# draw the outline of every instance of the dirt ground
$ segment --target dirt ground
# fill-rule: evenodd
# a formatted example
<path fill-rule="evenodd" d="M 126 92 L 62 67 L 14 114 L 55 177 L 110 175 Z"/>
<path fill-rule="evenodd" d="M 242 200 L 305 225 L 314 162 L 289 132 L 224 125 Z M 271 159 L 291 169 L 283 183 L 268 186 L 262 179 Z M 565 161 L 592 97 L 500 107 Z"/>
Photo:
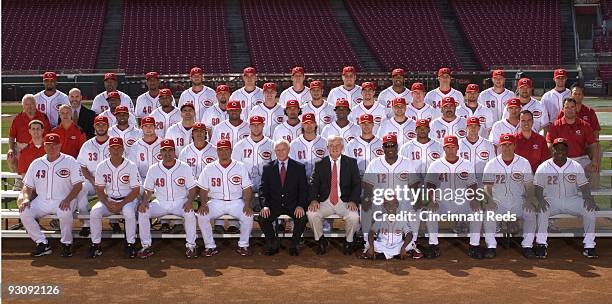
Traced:
<path fill-rule="evenodd" d="M 70 303 L 102 301 L 106 303 L 180 303 L 199 302 L 222 303 L 279 303 L 283 302 L 306 303 L 426 302 L 489 303 L 548 303 L 552 302 L 585 303 L 610 303 L 612 296 L 612 239 L 598 239 L 599 260 L 588 260 L 582 257 L 580 239 L 553 239 L 549 246 L 549 260 L 525 260 L 515 247 L 508 249 L 498 248 L 498 258 L 491 260 L 473 260 L 466 256 L 467 243 L 460 239 L 444 239 L 441 244 L 442 256 L 434 260 L 416 260 L 364 261 L 351 256 L 343 256 L 339 250 L 341 244 L 333 240 L 331 252 L 324 256 L 315 256 L 314 251 L 315 243 L 310 239 L 302 246 L 299 257 L 291 257 L 284 251 L 273 257 L 262 256 L 262 240 L 255 240 L 252 246 L 255 255 L 241 258 L 234 252 L 236 240 L 218 241 L 221 253 L 213 258 L 185 259 L 183 253 L 183 240 L 154 240 L 156 254 L 148 260 L 129 260 L 122 255 L 123 243 L 119 240 L 103 240 L 103 257 L 92 260 L 85 259 L 86 243 L 83 239 L 77 242 L 75 256 L 71 258 L 61 258 L 57 247 L 52 256 L 33 258 L 28 254 L 33 247 L 32 241 L 24 239 L 2 239 L 2 275 L 3 299 L 6 303 L 35 302 L 59 302 Z M 63 293 L 60 297 L 33 298 L 8 297 L 6 293 L 7 284 L 37 283 L 60 284 Z M 51 244 L 57 246 L 58 241 L 54 239 Z"/>

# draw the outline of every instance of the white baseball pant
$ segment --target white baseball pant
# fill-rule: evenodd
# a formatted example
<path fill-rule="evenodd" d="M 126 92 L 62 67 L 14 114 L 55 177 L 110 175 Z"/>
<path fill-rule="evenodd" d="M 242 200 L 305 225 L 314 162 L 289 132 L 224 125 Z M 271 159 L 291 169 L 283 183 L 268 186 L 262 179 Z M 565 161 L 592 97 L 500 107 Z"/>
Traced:
<path fill-rule="evenodd" d="M 434 213 L 441 214 L 446 214 L 448 211 L 452 214 L 468 214 L 475 212 L 471 209 L 469 201 L 467 201 L 460 205 L 452 201 L 439 201 L 439 209 Z M 480 233 L 482 226 L 482 221 L 470 221 L 469 224 L 469 244 L 475 246 L 479 246 L 480 242 Z M 438 237 L 439 233 L 439 225 L 437 221 L 426 221 L 427 230 L 429 235 L 429 245 L 438 245 L 439 243 Z"/>
<path fill-rule="evenodd" d="M 596 216 L 595 211 L 588 211 L 584 206 L 584 201 L 581 197 L 576 196 L 557 199 L 545 198 L 550 203 L 550 207 L 544 212 L 538 214 L 538 227 L 536 237 L 536 242 L 539 244 L 547 244 L 548 230 L 548 225 L 549 217 L 558 214 L 568 214 L 582 217 L 584 232 L 584 236 L 583 243 L 585 248 L 594 248 L 596 244 L 595 241 L 595 230 Z"/>
<path fill-rule="evenodd" d="M 161 216 L 170 214 L 184 217 L 184 224 L 186 235 L 186 246 L 192 248 L 196 246 L 196 241 L 197 237 L 196 230 L 196 218 L 195 213 L 193 210 L 187 213 L 184 211 L 183 206 L 186 200 L 185 198 L 184 200 L 172 201 L 165 201 L 153 200 L 149 205 L 149 207 L 145 213 L 139 212 L 138 217 L 139 233 L 141 240 L 142 247 L 150 247 L 152 242 L 150 218 L 156 218 Z"/>
<path fill-rule="evenodd" d="M 505 199 L 497 201 L 497 209 L 495 210 L 495 214 L 504 214 L 508 212 L 515 214 L 517 219 L 523 219 L 523 240 L 521 244 L 522 248 L 532 248 L 534 239 L 535 239 L 536 225 L 537 221 L 535 212 L 528 212 L 523 209 L 524 199 L 520 198 L 506 197 Z M 496 221 L 489 221 L 485 219 L 483 225 L 485 240 L 488 248 L 497 248 L 497 243 L 495 238 L 496 230 Z"/>
<path fill-rule="evenodd" d="M 198 224 L 202 233 L 205 245 L 205 248 L 217 248 L 213 236 L 212 228 L 210 221 L 224 215 L 229 215 L 239 219 L 240 226 L 240 236 L 238 244 L 241 247 L 249 247 L 249 240 L 253 224 L 253 216 L 247 216 L 243 211 L 244 207 L 244 203 L 243 199 L 239 199 L 228 201 L 213 199 L 208 202 L 209 213 L 204 215 L 196 214 Z"/>
<path fill-rule="evenodd" d="M 24 209 L 24 211 L 20 213 L 20 219 L 27 232 L 31 239 L 37 243 L 48 243 L 46 237 L 42 232 L 39 223 L 35 221 L 43 216 L 55 214 L 59 218 L 61 235 L 60 243 L 67 244 L 71 244 L 73 240 L 72 230 L 73 222 L 73 215 L 72 208 L 66 210 L 62 210 L 58 207 L 62 201 L 58 200 L 48 201 L 39 196 L 30 202 L 30 207 Z M 76 204 L 76 200 L 72 200 L 71 207 Z"/>
<path fill-rule="evenodd" d="M 112 214 L 102 202 L 98 202 L 92 207 L 90 215 L 91 235 L 92 243 L 97 244 L 101 243 L 102 225 L 102 218 Z M 136 235 L 136 209 L 139 201 L 136 199 L 123 206 L 121 213 L 123 215 L 125 222 L 125 227 L 126 239 L 128 243 L 133 244 L 135 243 Z"/>
<path fill-rule="evenodd" d="M 79 215 L 89 215 L 88 198 L 97 194 L 94 187 L 88 180 L 85 180 L 82 188 L 77 197 L 78 204 L 77 209 Z M 81 227 L 89 227 L 90 225 L 89 220 L 81 220 Z"/>

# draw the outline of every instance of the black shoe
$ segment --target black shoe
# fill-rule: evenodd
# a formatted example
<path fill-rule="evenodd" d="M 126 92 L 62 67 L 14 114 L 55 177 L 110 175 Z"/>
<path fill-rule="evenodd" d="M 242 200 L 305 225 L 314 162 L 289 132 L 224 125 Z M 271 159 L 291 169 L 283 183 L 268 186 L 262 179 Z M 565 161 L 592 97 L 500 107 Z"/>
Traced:
<path fill-rule="evenodd" d="M 54 230 L 59 231 L 60 229 L 60 224 L 59 219 L 52 219 L 49 223 L 49 224 L 53 231 Z"/>
<path fill-rule="evenodd" d="M 71 244 L 63 244 L 62 242 L 61 247 L 62 251 L 61 256 L 64 257 L 72 257 L 73 255 L 71 248 Z"/>
<path fill-rule="evenodd" d="M 354 242 L 345 242 L 343 247 L 343 251 L 344 255 L 351 255 L 353 254 Z"/>
<path fill-rule="evenodd" d="M 522 249 L 522 253 L 524 257 L 528 259 L 532 259 L 536 258 L 535 252 L 534 252 L 533 248 L 523 247 Z"/>
<path fill-rule="evenodd" d="M 278 253 L 279 253 L 279 248 L 277 247 L 271 247 L 273 248 L 269 248 L 264 251 L 264 255 L 268 256 L 272 256 Z"/>
<path fill-rule="evenodd" d="M 132 244 L 128 243 L 126 247 L 126 253 L 129 258 L 136 258 L 136 257 L 138 253 L 137 248 L 136 250 L 135 244 Z"/>
<path fill-rule="evenodd" d="M 492 259 L 496 257 L 496 248 L 486 248 L 484 252 L 484 258 L 488 259 Z"/>
<path fill-rule="evenodd" d="M 35 246 L 37 247 L 31 252 L 31 255 L 35 257 L 39 257 L 44 255 L 48 255 L 52 254 L 52 250 L 50 246 L 47 244 L 43 243 L 39 243 Z"/>
<path fill-rule="evenodd" d="M 236 234 L 240 233 L 240 231 L 238 227 L 233 226 L 229 226 L 227 230 L 226 229 L 226 233 L 231 234 Z"/>
<path fill-rule="evenodd" d="M 111 223 L 110 225 L 112 229 L 112 233 L 114 234 L 118 234 L 122 233 L 122 230 L 119 224 L 120 223 Z"/>
<path fill-rule="evenodd" d="M 317 255 L 322 255 L 326 253 L 327 252 L 327 248 L 329 244 L 327 240 L 324 236 L 321 236 L 321 237 L 318 242 Z"/>
<path fill-rule="evenodd" d="M 593 259 L 597 259 L 598 257 L 597 252 L 596 254 L 595 248 L 584 248 L 583 253 L 583 254 L 586 258 Z"/>
<path fill-rule="evenodd" d="M 483 257 L 483 255 L 480 246 L 476 246 L 470 245 L 469 248 L 468 252 L 468 256 L 472 257 L 474 259 L 482 259 Z"/>
<path fill-rule="evenodd" d="M 86 257 L 88 258 L 92 258 L 92 259 L 102 255 L 101 247 L 100 244 L 94 244 L 92 243 L 89 248 L 88 253 Z"/>
<path fill-rule="evenodd" d="M 426 252 L 426 258 L 431 259 L 432 259 L 436 258 L 440 256 L 440 250 L 438 245 L 430 245 Z"/>
<path fill-rule="evenodd" d="M 297 248 L 296 247 L 292 247 L 288 249 L 288 252 L 290 256 L 299 256 L 299 252 Z"/>
<path fill-rule="evenodd" d="M 213 231 L 214 234 L 225 234 L 225 230 L 224 226 L 220 225 L 215 225 Z"/>
<path fill-rule="evenodd" d="M 547 257 L 547 249 L 546 245 L 542 244 L 536 244 L 534 250 L 534 251 L 536 258 L 542 259 L 546 259 Z"/>
<path fill-rule="evenodd" d="M 170 232 L 172 234 L 181 234 L 185 233 L 184 227 L 183 224 L 178 224 L 173 226 Z"/>
<path fill-rule="evenodd" d="M 88 227 L 82 227 L 79 233 L 79 236 L 84 237 L 88 237 L 90 234 L 90 228 Z"/>

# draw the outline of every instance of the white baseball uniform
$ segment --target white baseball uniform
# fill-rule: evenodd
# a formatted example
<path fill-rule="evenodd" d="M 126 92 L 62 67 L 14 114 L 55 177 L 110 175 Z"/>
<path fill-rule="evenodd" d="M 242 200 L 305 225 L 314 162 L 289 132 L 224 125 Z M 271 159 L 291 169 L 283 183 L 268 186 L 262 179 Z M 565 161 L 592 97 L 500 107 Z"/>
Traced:
<path fill-rule="evenodd" d="M 420 162 L 420 165 L 417 169 L 417 173 L 424 177 L 431 164 L 445 155 L 444 151 L 441 144 L 438 141 L 431 139 L 426 143 L 422 144 L 415 139 L 415 140 L 410 141 L 401 146 L 399 153 L 402 156 L 416 162 Z"/>
<path fill-rule="evenodd" d="M 381 138 L 388 134 L 393 134 L 397 135 L 397 144 L 401 147 L 404 143 L 416 138 L 416 122 L 409 117 L 402 123 L 398 123 L 394 117 L 383 121 L 377 133 L 377 137 Z"/>
<path fill-rule="evenodd" d="M 354 158 L 357 160 L 359 171 L 362 177 L 368 165 L 372 160 L 380 156 L 384 156 L 384 151 L 382 147 L 382 142 L 380 138 L 376 137 L 373 138 L 369 141 L 364 140 L 361 136 L 357 136 L 355 139 L 346 144 L 344 148 L 344 154 Z"/>
<path fill-rule="evenodd" d="M 291 142 L 290 147 L 289 157 L 305 165 L 306 173 L 309 179 L 312 175 L 313 171 L 315 162 L 320 160 L 324 157 L 328 155 L 327 143 L 326 140 L 319 136 L 317 136 L 311 141 L 306 140 L 302 134 Z"/>
<path fill-rule="evenodd" d="M 159 96 L 152 97 L 147 91 L 137 97 L 135 109 L 135 113 L 136 118 L 142 118 L 151 115 L 153 111 L 161 106 L 159 100 Z M 172 105 L 176 105 L 176 101 L 172 95 Z"/>
<path fill-rule="evenodd" d="M 179 108 L 175 107 L 167 114 L 161 107 L 157 107 L 159 108 L 154 109 L 150 116 L 154 117 L 155 121 L 155 130 L 158 137 L 162 138 L 166 138 L 166 134 L 169 128 L 174 125 L 182 121 L 181 112 Z"/>
<path fill-rule="evenodd" d="M 183 207 L 187 201 L 190 190 L 197 186 L 191 168 L 186 164 L 177 160 L 172 168 L 167 168 L 160 162 L 150 167 L 146 178 L 144 182 L 144 189 L 153 192 L 155 196 L 155 200 L 150 203 L 146 212 L 139 212 L 138 217 L 139 233 L 143 247 L 150 247 L 152 242 L 151 235 L 150 218 L 156 218 L 161 216 L 170 214 L 184 217 L 184 224 L 186 235 L 186 247 L 195 249 L 197 236 L 196 231 L 196 217 L 194 211 L 185 212 Z"/>
<path fill-rule="evenodd" d="M 109 158 L 98 165 L 95 176 L 95 180 L 96 186 L 104 187 L 109 201 L 119 202 L 129 195 L 132 190 L 140 188 L 141 182 L 139 174 L 135 164 L 129 160 L 124 158 L 122 163 L 118 167 L 114 167 Z M 112 214 L 102 202 L 98 202 L 92 207 L 90 216 L 91 226 L 91 235 L 92 243 L 97 244 L 101 243 L 102 222 L 102 218 Z M 139 201 L 135 199 L 123 206 L 121 213 L 125 221 L 125 229 L 126 239 L 129 244 L 134 244 L 136 237 L 136 209 Z"/>
<path fill-rule="evenodd" d="M 229 100 L 231 101 L 236 100 L 241 100 L 242 111 L 241 116 L 243 120 L 247 120 L 253 107 L 260 104 L 264 102 L 263 90 L 257 86 L 252 92 L 247 92 L 244 87 L 242 87 L 232 93 Z"/>
<path fill-rule="evenodd" d="M 194 119 L 197 121 L 201 121 L 203 116 L 207 109 L 218 103 L 215 90 L 203 85 L 203 88 L 200 92 L 196 93 L 193 91 L 193 87 L 183 91 L 179 98 L 179 102 L 178 106 L 179 108 L 184 104 L 188 102 L 192 103 L 194 106 L 196 115 Z"/>
<path fill-rule="evenodd" d="M 424 104 L 424 106 L 418 109 L 411 103 L 409 103 L 406 108 L 405 116 L 406 116 L 414 120 L 422 119 L 426 119 L 430 121 L 437 118 L 441 116 L 440 111 L 435 109 L 428 104 Z M 391 118 L 394 116 L 392 114 Z"/>
<path fill-rule="evenodd" d="M 373 133 L 376 134 L 382 122 L 382 121 L 386 119 L 386 109 L 381 103 L 375 102 L 373 106 L 368 109 L 361 103 L 353 107 L 348 117 L 351 122 L 358 124 L 359 117 L 363 114 L 369 114 L 373 116 L 374 120 L 374 124 Z"/>
<path fill-rule="evenodd" d="M 296 100 L 299 102 L 300 106 L 304 106 L 304 105 L 312 100 L 312 98 L 309 87 L 304 87 L 304 89 L 299 93 L 294 90 L 293 86 L 291 86 L 283 91 L 280 95 L 279 100 L 279 104 L 284 106 L 288 100 Z"/>
<path fill-rule="evenodd" d="M 503 113 L 509 99 L 516 97 L 514 92 L 506 89 L 501 93 L 499 94 L 494 91 L 492 87 L 481 92 L 478 97 L 478 103 L 482 105 L 491 110 L 494 116 L 494 121 L 498 121 L 503 118 Z"/>
<path fill-rule="evenodd" d="M 491 110 L 479 104 L 475 110 L 471 109 L 465 105 L 456 108 L 456 115 L 468 119 L 471 117 L 478 117 L 480 122 L 480 129 L 479 134 L 481 137 L 488 138 L 489 135 L 494 122 L 496 121 L 493 114 Z"/>
<path fill-rule="evenodd" d="M 110 108 L 107 99 L 108 92 L 104 91 L 97 95 L 94 99 L 91 108 L 97 115 L 109 109 Z M 116 90 L 120 96 L 120 100 L 121 100 L 120 104 L 128 107 L 130 113 L 134 113 L 134 106 L 131 97 L 121 91 Z"/>
<path fill-rule="evenodd" d="M 267 163 L 276 158 L 274 150 L 274 143 L 269 137 L 263 137 L 263 139 L 258 142 L 253 141 L 252 137 L 249 136 L 239 141 L 233 148 L 232 153 L 232 159 L 242 162 L 245 165 L 254 189 L 258 192 L 261 181 L 261 175 L 263 171 L 263 166 Z"/>
<path fill-rule="evenodd" d="M 402 92 L 398 93 L 394 91 L 392 86 L 390 86 L 385 89 L 378 94 L 377 102 L 384 106 L 387 118 L 392 118 L 394 114 L 393 113 L 392 103 L 393 99 L 398 98 L 404 98 L 408 104 L 412 102 L 412 91 L 404 87 Z"/>
<path fill-rule="evenodd" d="M 106 110 L 99 114 L 99 116 L 104 116 L 108 117 L 110 127 L 117 124 L 117 119 L 110 109 L 106 109 Z M 135 115 L 129 112 L 128 123 L 131 126 L 137 126 L 137 121 Z"/>
<path fill-rule="evenodd" d="M 129 151 L 136 141 L 143 137 L 143 130 L 139 129 L 132 125 L 131 125 L 126 129 L 121 131 L 116 124 L 109 129 L 108 134 L 111 137 L 118 137 L 122 138 L 125 146 L 125 155 L 127 155 Z"/>
<path fill-rule="evenodd" d="M 175 146 L 175 152 L 177 157 L 184 148 L 185 146 L 189 145 L 192 141 L 192 127 L 187 128 L 183 125 L 182 120 L 177 123 L 173 125 L 167 130 L 165 138 L 169 138 L 174 140 Z"/>
<path fill-rule="evenodd" d="M 64 104 L 70 105 L 68 96 L 64 93 L 58 90 L 51 96 L 45 95 L 44 90 L 34 95 L 36 102 L 36 106 L 37 110 L 45 114 L 46 114 L 52 129 L 58 125 L 59 119 L 59 107 Z"/>
<path fill-rule="evenodd" d="M 429 137 L 440 142 L 443 142 L 444 137 L 450 135 L 456 136 L 460 139 L 467 135 L 466 127 L 467 129 L 467 122 L 465 118 L 458 116 L 452 121 L 447 122 L 442 116 L 430 122 L 430 130 Z"/>
<path fill-rule="evenodd" d="M 260 116 L 264 117 L 264 136 L 271 138 L 273 136 L 275 128 L 279 125 L 283 123 L 285 119 L 285 115 L 283 107 L 279 104 L 275 104 L 274 108 L 269 108 L 263 103 L 254 107 L 251 112 L 249 116 Z"/>
<path fill-rule="evenodd" d="M 349 103 L 349 107 L 352 108 L 357 104 L 361 103 L 362 99 L 361 86 L 357 85 L 352 89 L 350 91 L 345 89 L 343 85 L 341 85 L 332 89 L 331 89 L 327 97 L 327 100 L 334 108 L 336 103 L 337 99 L 342 99 L 342 98 L 346 99 Z"/>
<path fill-rule="evenodd" d="M 410 226 L 412 222 L 401 220 L 390 221 L 387 217 L 385 221 L 375 221 L 370 230 L 376 232 L 376 236 L 374 240 L 374 251 L 377 253 L 383 253 L 386 259 L 391 259 L 401 253 L 401 248 L 404 242 L 404 238 L 409 232 L 413 232 L 413 237 L 416 233 L 411 230 Z M 410 243 L 405 249 L 407 252 L 416 248 L 416 243 Z"/>
<path fill-rule="evenodd" d="M 253 221 L 252 216 L 247 216 L 244 212 L 245 203 L 242 196 L 243 190 L 253 187 L 248 175 L 248 168 L 241 162 L 233 160 L 227 167 L 222 166 L 218 160 L 206 166 L 200 175 L 197 183 L 200 188 L 208 191 L 209 201 L 205 202 L 208 206 L 209 210 L 208 214 L 203 215 L 197 214 L 198 223 L 204 239 L 205 248 L 216 248 L 211 226 L 210 221 L 223 215 L 227 214 L 239 219 L 240 225 L 240 238 L 238 244 L 241 247 L 248 247 L 250 234 L 252 229 Z"/>
<path fill-rule="evenodd" d="M 581 196 L 580 188 L 588 183 L 584 170 L 578 162 L 568 158 L 565 164 L 561 167 L 557 166 L 552 158 L 543 162 L 536 170 L 534 184 L 542 188 L 544 198 L 550 205 L 546 212 L 541 212 L 538 216 L 538 229 L 536 235 L 536 242 L 539 244 L 547 244 L 548 230 L 548 221 L 549 217 L 557 214 L 569 214 L 582 217 L 584 230 L 585 234 L 583 242 L 585 248 L 595 248 L 595 230 L 596 216 L 594 211 L 588 211 L 584 205 L 584 200 Z"/>
<path fill-rule="evenodd" d="M 566 88 L 563 92 L 559 92 L 554 88 L 549 91 L 545 93 L 542 97 L 540 101 L 543 106 L 548 114 L 548 123 L 552 123 L 556 120 L 558 115 L 563 107 L 563 99 L 571 97 L 571 90 Z"/>
<path fill-rule="evenodd" d="M 482 176 L 485 165 L 492 159 L 496 157 L 495 146 L 489 140 L 479 137 L 477 141 L 473 143 L 470 142 L 467 137 L 459 140 L 459 148 L 458 152 L 459 156 L 471 162 L 474 168 L 471 172 L 476 174 L 476 178 L 480 186 L 482 183 Z"/>
<path fill-rule="evenodd" d="M 286 140 L 291 143 L 295 138 L 299 137 L 302 133 L 302 126 L 300 121 L 294 126 L 292 126 L 286 121 L 276 127 L 274 133 L 272 137 L 273 141 L 276 141 L 282 138 Z"/>
<path fill-rule="evenodd" d="M 547 112 L 545 108 L 540 101 L 532 97 L 528 103 L 521 106 L 521 110 L 528 110 L 532 112 L 533 116 L 533 123 L 532 130 L 537 133 L 538 133 L 544 128 L 548 126 L 550 120 Z M 507 109 L 504 109 L 503 117 L 507 119 L 509 115 Z"/>
<path fill-rule="evenodd" d="M 98 164 L 110 156 L 108 144 L 108 139 L 103 143 L 99 143 L 95 137 L 86 141 L 83 145 L 76 159 L 82 168 L 86 168 L 95 179 L 95 174 Z M 96 192 L 94 186 L 90 181 L 84 178 L 83 186 L 77 198 L 79 215 L 89 215 L 88 204 L 88 197 L 96 195 Z M 89 227 L 89 221 L 87 220 L 82 222 L 82 227 Z"/>
<path fill-rule="evenodd" d="M 210 130 L 215 129 L 213 128 L 229 118 L 227 112 L 219 107 L 218 103 L 211 107 L 206 110 L 201 120 L 200 121 L 204 123 L 207 129 Z"/>
<path fill-rule="evenodd" d="M 237 126 L 232 125 L 229 120 L 225 120 L 213 128 L 211 143 L 217 143 L 220 139 L 230 140 L 233 146 L 240 140 L 244 138 L 249 136 L 250 132 L 248 121 L 243 120 L 241 124 Z"/>
<path fill-rule="evenodd" d="M 502 119 L 502 120 L 495 122 L 492 127 L 491 130 L 489 137 L 489 141 L 496 145 L 497 147 L 499 144 L 499 139 L 502 134 L 514 134 L 518 132 L 519 130 L 519 125 L 518 123 L 515 127 L 510 123 L 509 123 L 507 119 Z"/>
<path fill-rule="evenodd" d="M 345 144 L 349 142 L 355 138 L 360 136 L 361 132 L 360 127 L 356 124 L 350 121 L 348 123 L 346 126 L 342 127 L 339 126 L 336 121 L 335 121 L 323 128 L 321 135 L 322 138 L 327 139 L 331 135 L 336 135 L 340 136 L 345 140 Z"/>
<path fill-rule="evenodd" d="M 61 243 L 66 244 L 71 244 L 73 240 L 72 230 L 73 222 L 73 210 L 76 204 L 76 200 L 71 201 L 71 207 L 67 210 L 61 210 L 59 206 L 72 190 L 75 185 L 83 183 L 83 177 L 78 162 L 71 156 L 61 153 L 58 159 L 52 162 L 49 162 L 46 155 L 36 159 L 31 163 L 26 173 L 24 180 L 24 185 L 37 193 L 37 197 L 31 201 L 29 207 L 20 212 L 20 219 L 30 238 L 37 243 L 48 243 L 46 237 L 41 231 L 39 223 L 35 220 L 47 215 L 52 214 L 56 214 L 60 221 L 61 239 Z"/>
<path fill-rule="evenodd" d="M 160 146 L 162 139 L 158 137 L 153 143 L 148 143 L 142 138 L 137 141 L 132 147 L 126 157 L 136 165 L 141 178 L 144 182 L 149 167 L 153 165 L 162 160 L 162 157 L 160 153 Z"/>
<path fill-rule="evenodd" d="M 334 121 L 335 121 L 336 117 L 334 106 L 324 101 L 322 105 L 316 108 L 311 102 L 306 103 L 302 108 L 302 113 L 314 113 L 318 128 L 317 129 L 317 133 L 320 135 L 324 127 Z"/>
<path fill-rule="evenodd" d="M 442 93 L 439 87 L 432 90 L 427 93 L 424 98 L 425 103 L 430 105 L 435 109 L 437 113 L 441 114 L 441 100 L 446 97 L 453 97 L 455 101 L 460 105 L 464 103 L 464 98 L 463 94 L 459 91 L 453 88 L 446 94 Z"/>
<path fill-rule="evenodd" d="M 206 143 L 206 146 L 201 150 L 195 147 L 195 143 L 192 142 L 184 148 L 181 152 L 178 159 L 185 163 L 192 168 L 192 174 L 194 177 L 198 177 L 203 169 L 207 164 L 211 163 L 216 160 L 218 156 L 216 147 L 209 143 Z"/>

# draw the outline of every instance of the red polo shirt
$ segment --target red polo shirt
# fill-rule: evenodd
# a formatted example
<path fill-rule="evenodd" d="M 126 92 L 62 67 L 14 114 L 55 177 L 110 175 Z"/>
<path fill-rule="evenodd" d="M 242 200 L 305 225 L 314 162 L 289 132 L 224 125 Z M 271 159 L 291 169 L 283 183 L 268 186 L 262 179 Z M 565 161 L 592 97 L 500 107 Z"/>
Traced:
<path fill-rule="evenodd" d="M 557 119 L 549 128 L 546 138 L 548 143 L 552 143 L 557 138 L 562 137 L 568 139 L 568 157 L 572 158 L 587 155 L 586 147 L 596 142 L 592 128 L 588 123 L 577 117 L 575 123 L 569 125 L 566 121 L 564 116 L 563 118 Z"/>
<path fill-rule="evenodd" d="M 50 132 L 56 133 L 60 136 L 61 150 L 62 153 L 70 155 L 75 158 L 77 157 L 82 146 L 87 139 L 85 135 L 73 122 L 67 130 L 60 124 Z"/>
<path fill-rule="evenodd" d="M 37 110 L 33 118 L 29 118 L 27 114 L 24 112 L 19 113 L 14 119 L 11 124 L 9 132 L 9 137 L 15 138 L 17 143 L 29 143 L 31 140 L 31 136 L 29 132 L 28 124 L 33 120 L 40 120 L 44 126 L 43 131 L 44 129 L 43 135 L 50 131 L 51 127 L 47 118 L 46 115 Z"/>
<path fill-rule="evenodd" d="M 525 158 L 528 160 L 534 173 L 539 165 L 551 157 L 549 148 L 547 146 L 546 139 L 541 135 L 535 132 L 531 132 L 531 135 L 529 139 L 525 138 L 521 132 L 515 133 L 516 139 L 516 145 L 515 152 L 516 154 Z"/>
<path fill-rule="evenodd" d="M 28 169 L 30 164 L 36 159 L 45 155 L 44 144 L 39 147 L 37 147 L 30 141 L 28 145 L 21 151 L 18 160 L 18 168 L 17 173 L 21 175 L 25 174 Z"/>
<path fill-rule="evenodd" d="M 592 108 L 583 104 L 580 110 L 577 114 L 576 113 L 577 117 L 590 124 L 591 128 L 595 131 L 600 131 L 601 129 L 596 113 Z M 564 117 L 564 112 L 562 108 L 558 115 L 557 119 Z"/>

